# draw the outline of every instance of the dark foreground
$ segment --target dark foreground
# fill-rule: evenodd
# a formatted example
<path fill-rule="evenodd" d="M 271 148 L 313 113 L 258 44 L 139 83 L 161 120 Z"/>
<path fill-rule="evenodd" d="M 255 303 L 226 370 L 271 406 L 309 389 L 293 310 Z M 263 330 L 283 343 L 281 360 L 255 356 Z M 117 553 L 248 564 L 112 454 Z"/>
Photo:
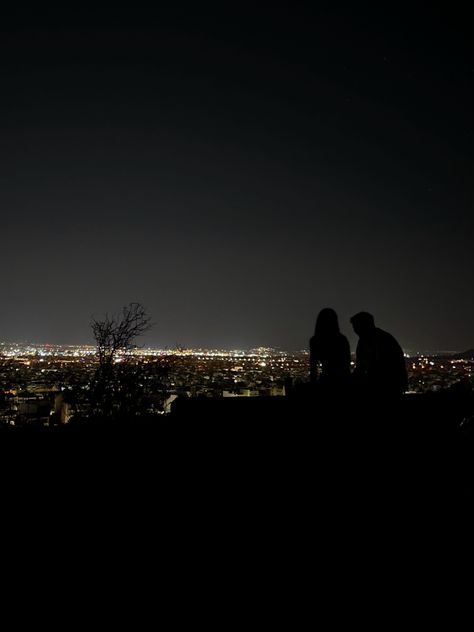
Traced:
<path fill-rule="evenodd" d="M 260 509 L 266 504 L 315 509 L 318 504 L 344 504 L 356 506 L 380 504 L 415 505 L 425 502 L 462 502 L 473 497 L 474 465 L 474 410 L 472 393 L 459 391 L 425 396 L 407 396 L 399 402 L 323 401 L 307 397 L 177 400 L 171 416 L 106 422 L 97 420 L 50 428 L 2 428 L 0 432 L 0 452 L 4 485 L 25 484 L 41 493 L 61 488 L 108 496 L 130 492 L 134 497 L 147 496 L 159 503 L 161 498 L 179 502 L 206 500 L 216 504 L 243 501 Z"/>
<path fill-rule="evenodd" d="M 474 462 L 473 406 L 471 394 L 457 393 L 434 397 L 406 398 L 396 405 L 314 401 L 304 397 L 249 400 L 192 400 L 179 402 L 170 417 L 80 424 L 46 429 L 3 429 L 0 433 L 1 503 L 5 553 L 12 558 L 21 578 L 35 568 L 39 577 L 35 586 L 46 585 L 51 599 L 59 590 L 70 591 L 80 578 L 81 610 L 93 585 L 101 603 L 109 590 L 114 609 L 128 603 L 134 588 L 159 620 L 167 604 L 173 604 L 173 616 L 212 617 L 222 622 L 251 619 L 245 613 L 256 606 L 264 611 L 262 626 L 271 612 L 292 629 L 299 617 L 306 623 L 305 606 L 315 616 L 327 609 L 327 616 L 360 610 L 365 618 L 388 600 L 385 617 L 400 610 L 400 590 L 413 596 L 415 604 L 431 576 L 439 587 L 457 576 L 457 572 L 440 573 L 440 564 L 463 561 L 472 536 L 468 520 L 473 498 Z"/>
<path fill-rule="evenodd" d="M 425 591 L 431 582 L 442 594 L 438 602 L 445 603 L 446 585 L 467 574 L 453 569 L 453 564 L 464 561 L 472 538 L 467 517 L 473 501 L 473 409 L 471 394 L 407 398 L 397 405 L 316 402 L 301 397 L 283 399 L 182 401 L 169 418 L 93 423 L 41 429 L 1 429 L 0 438 L 1 494 L 4 574 L 13 590 L 22 596 L 23 610 L 33 610 L 24 590 L 43 591 L 49 622 L 53 610 L 61 613 L 62 625 L 85 612 L 89 622 L 98 620 L 96 604 L 108 612 L 101 617 L 106 623 L 114 613 L 135 628 L 138 621 L 190 620 L 216 623 L 215 629 L 226 629 L 229 621 L 243 628 L 277 619 L 283 629 L 306 628 L 308 621 L 375 621 L 413 621 L 413 606 L 422 610 L 421 620 L 425 622 L 426 612 L 437 612 L 436 592 Z M 67 612 L 63 607 L 66 595 L 74 602 Z"/>

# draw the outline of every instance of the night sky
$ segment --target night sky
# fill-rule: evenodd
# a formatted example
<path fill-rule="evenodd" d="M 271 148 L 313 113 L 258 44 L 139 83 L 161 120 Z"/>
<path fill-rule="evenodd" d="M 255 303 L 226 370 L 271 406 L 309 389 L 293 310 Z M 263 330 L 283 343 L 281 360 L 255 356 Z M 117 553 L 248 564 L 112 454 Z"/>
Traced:
<path fill-rule="evenodd" d="M 274 3 L 261 11 L 238 3 L 233 10 L 202 5 L 193 9 L 85 12 L 0 13 L 0 189 L 2 297 L 0 340 L 69 343 L 91 342 L 90 316 L 117 311 L 132 300 L 145 304 L 156 325 L 142 342 L 156 346 L 248 348 L 261 345 L 293 350 L 307 347 L 319 309 L 330 305 L 338 312 L 342 331 L 355 343 L 348 317 L 361 310 L 372 311 L 378 325 L 394 334 L 406 350 L 463 350 L 474 346 L 472 167 L 472 15 L 443 12 L 424 3 L 385 5 L 321 3 Z"/>

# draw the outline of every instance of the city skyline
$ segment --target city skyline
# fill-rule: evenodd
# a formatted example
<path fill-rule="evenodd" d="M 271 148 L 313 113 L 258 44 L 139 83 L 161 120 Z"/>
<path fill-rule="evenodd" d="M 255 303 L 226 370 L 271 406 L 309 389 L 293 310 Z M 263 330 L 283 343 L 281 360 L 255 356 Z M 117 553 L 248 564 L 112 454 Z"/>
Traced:
<path fill-rule="evenodd" d="M 276 346 L 269 347 L 261 345 L 253 347 L 188 347 L 180 345 L 165 345 L 135 344 L 129 349 L 123 349 L 118 352 L 125 356 L 134 355 L 141 357 L 170 354 L 185 355 L 219 355 L 236 356 L 241 355 L 304 354 L 309 355 L 309 347 L 294 349 L 289 349 Z M 41 355 L 59 355 L 66 353 L 71 356 L 92 355 L 97 354 L 97 345 L 92 341 L 85 343 L 56 343 L 26 340 L 18 341 L 10 341 L 0 340 L 0 352 L 6 357 L 25 354 L 37 353 Z M 414 349 L 402 348 L 406 358 L 412 357 L 462 355 L 467 353 L 470 357 L 474 357 L 474 348 L 464 349 Z M 355 358 L 356 350 L 356 344 L 351 350 L 351 355 Z"/>
<path fill-rule="evenodd" d="M 2 183 L 0 188 L 2 296 L 0 340 L 71 344 L 92 343 L 91 317 L 118 311 L 133 300 L 144 304 L 155 325 L 138 343 L 166 347 L 306 349 L 320 308 L 333 307 L 354 351 L 357 341 L 348 319 L 362 309 L 374 314 L 377 326 L 394 334 L 404 349 L 464 351 L 473 347 L 474 301 L 469 281 L 473 271 L 471 34 L 469 16 L 413 2 L 408 14 L 402 8 L 316 7 L 307 2 L 291 8 L 277 3 L 270 12 L 252 8 L 146 9 L 142 13 L 116 8 L 113 13 L 15 9 L 5 13 L 0 30 L 0 70 L 3 96 L 0 105 Z"/>

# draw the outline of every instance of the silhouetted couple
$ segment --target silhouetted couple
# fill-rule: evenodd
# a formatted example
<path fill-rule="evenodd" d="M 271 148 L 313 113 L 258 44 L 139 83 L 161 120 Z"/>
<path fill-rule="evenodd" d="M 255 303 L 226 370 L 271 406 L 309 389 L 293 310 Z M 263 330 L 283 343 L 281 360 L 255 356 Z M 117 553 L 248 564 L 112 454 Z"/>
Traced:
<path fill-rule="evenodd" d="M 349 341 L 340 331 L 337 314 L 332 308 L 325 308 L 318 314 L 314 335 L 310 340 L 310 371 L 311 383 L 319 392 L 333 395 L 353 390 L 362 396 L 381 397 L 397 397 L 407 390 L 408 382 L 404 354 L 399 344 L 392 335 L 375 326 L 374 317 L 366 312 L 359 312 L 350 319 L 354 331 L 359 337 L 356 353 L 356 366 L 351 374 L 351 361 Z"/>

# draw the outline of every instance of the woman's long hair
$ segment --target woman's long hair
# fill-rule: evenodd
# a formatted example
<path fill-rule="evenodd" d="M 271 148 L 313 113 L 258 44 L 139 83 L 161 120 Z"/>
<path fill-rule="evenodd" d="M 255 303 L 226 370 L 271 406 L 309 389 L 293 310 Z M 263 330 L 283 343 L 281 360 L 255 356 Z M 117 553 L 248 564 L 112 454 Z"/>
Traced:
<path fill-rule="evenodd" d="M 314 338 L 324 340 L 324 339 L 338 335 L 340 332 L 337 314 L 332 308 L 324 308 L 318 314 L 315 327 Z"/>

